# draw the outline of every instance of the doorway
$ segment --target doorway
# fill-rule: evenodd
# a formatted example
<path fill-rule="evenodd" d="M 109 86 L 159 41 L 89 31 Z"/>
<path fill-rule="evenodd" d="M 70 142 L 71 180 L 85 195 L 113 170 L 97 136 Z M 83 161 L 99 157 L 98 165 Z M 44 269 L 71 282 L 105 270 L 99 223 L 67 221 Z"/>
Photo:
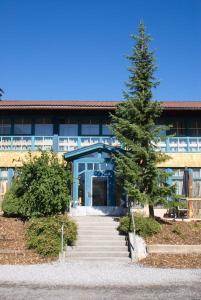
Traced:
<path fill-rule="evenodd" d="M 92 205 L 95 206 L 107 206 L 108 190 L 108 178 L 105 176 L 93 176 L 92 179 Z"/>

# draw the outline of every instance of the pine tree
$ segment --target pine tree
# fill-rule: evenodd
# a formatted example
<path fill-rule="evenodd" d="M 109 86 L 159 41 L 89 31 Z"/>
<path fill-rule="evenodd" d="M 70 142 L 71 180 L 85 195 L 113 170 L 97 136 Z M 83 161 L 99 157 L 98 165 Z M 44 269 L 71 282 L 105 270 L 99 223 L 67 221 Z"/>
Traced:
<path fill-rule="evenodd" d="M 139 28 L 139 32 L 137 36 L 131 36 L 136 41 L 131 56 L 127 56 L 131 64 L 129 69 L 130 73 L 129 79 L 127 83 L 127 90 L 124 94 L 125 101 L 118 105 L 115 113 L 111 116 L 112 122 L 112 131 L 120 142 L 126 151 L 124 155 L 120 154 L 116 155 L 115 159 L 116 163 L 116 175 L 124 181 L 124 186 L 130 201 L 135 201 L 142 204 L 148 204 L 150 216 L 154 216 L 154 205 L 167 203 L 167 196 L 174 197 L 175 193 L 175 188 L 167 184 L 169 175 L 165 170 L 157 167 L 158 164 L 166 160 L 167 156 L 159 151 L 156 146 L 160 139 L 159 134 L 162 128 L 156 125 L 158 119 L 161 115 L 162 111 L 162 107 L 160 102 L 152 100 L 152 89 L 157 87 L 158 83 L 154 77 L 154 73 L 156 69 L 154 56 L 153 52 L 149 50 L 149 46 L 151 38 L 146 33 L 144 24 L 140 23 Z"/>
<path fill-rule="evenodd" d="M 0 87 L 0 100 L 1 102 L 1 98 L 4 92 Z"/>

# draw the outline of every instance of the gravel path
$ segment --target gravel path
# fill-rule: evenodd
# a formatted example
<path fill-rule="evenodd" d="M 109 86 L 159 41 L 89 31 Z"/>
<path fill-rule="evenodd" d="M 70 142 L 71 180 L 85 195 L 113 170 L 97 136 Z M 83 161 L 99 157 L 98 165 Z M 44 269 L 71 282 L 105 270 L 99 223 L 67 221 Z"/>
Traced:
<path fill-rule="evenodd" d="M 197 283 L 201 283 L 201 269 L 192 270 L 192 269 L 181 270 L 175 269 L 160 269 L 131 264 L 122 263 L 90 262 L 83 262 L 71 262 L 36 265 L 0 265 L 0 284 L 21 284 L 61 286 L 80 286 L 84 287 L 107 286 L 124 286 L 161 285 Z"/>

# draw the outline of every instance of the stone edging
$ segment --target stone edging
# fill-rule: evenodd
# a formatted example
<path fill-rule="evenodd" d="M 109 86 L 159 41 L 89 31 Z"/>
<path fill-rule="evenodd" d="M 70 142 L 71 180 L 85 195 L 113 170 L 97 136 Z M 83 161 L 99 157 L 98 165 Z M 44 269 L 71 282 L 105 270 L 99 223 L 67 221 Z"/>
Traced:
<path fill-rule="evenodd" d="M 197 254 L 201 254 L 201 245 L 178 245 L 160 244 L 154 244 L 152 245 L 147 245 L 147 250 L 148 254 L 152 253 L 169 254 L 191 254 L 195 253 Z"/>

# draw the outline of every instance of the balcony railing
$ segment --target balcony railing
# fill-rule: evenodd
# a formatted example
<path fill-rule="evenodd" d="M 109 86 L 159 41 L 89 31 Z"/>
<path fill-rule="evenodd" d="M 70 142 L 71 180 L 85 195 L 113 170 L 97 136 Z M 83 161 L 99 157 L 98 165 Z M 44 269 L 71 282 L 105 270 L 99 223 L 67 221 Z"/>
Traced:
<path fill-rule="evenodd" d="M 56 152 L 66 152 L 74 150 L 82 147 L 87 146 L 98 143 L 102 143 L 107 144 L 113 146 L 118 146 L 120 145 L 116 138 L 107 136 L 102 137 L 98 136 L 74 136 L 76 137 L 70 136 L 59 136 L 56 135 L 52 136 L 0 136 L 0 151 L 27 151 L 48 150 L 52 150 Z"/>
<path fill-rule="evenodd" d="M 201 137 L 170 137 L 172 138 L 168 138 L 164 141 L 161 141 L 158 145 L 159 149 L 163 152 L 170 153 L 184 152 L 182 153 L 189 152 L 201 152 Z"/>
<path fill-rule="evenodd" d="M 52 150 L 56 152 L 66 152 L 74 150 L 83 147 L 98 143 L 102 143 L 113 146 L 120 146 L 120 144 L 115 137 L 107 136 L 61 136 L 56 135 L 52 136 L 0 136 L 0 151 L 36 151 L 40 149 L 43 150 Z M 172 137 L 158 143 L 158 148 L 163 152 L 169 153 L 186 152 L 201 152 L 201 137 Z"/>

